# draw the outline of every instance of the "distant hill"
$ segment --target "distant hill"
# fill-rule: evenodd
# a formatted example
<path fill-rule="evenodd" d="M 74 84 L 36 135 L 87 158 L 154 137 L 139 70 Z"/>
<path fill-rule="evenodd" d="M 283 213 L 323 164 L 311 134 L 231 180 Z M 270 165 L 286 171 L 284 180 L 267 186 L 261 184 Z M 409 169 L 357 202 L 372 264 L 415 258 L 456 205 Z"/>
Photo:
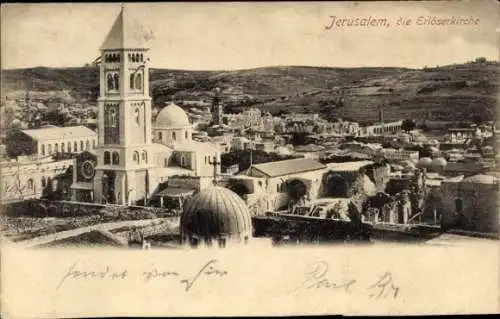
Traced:
<path fill-rule="evenodd" d="M 409 117 L 418 119 L 426 116 L 438 120 L 453 118 L 458 121 L 467 120 L 475 116 L 487 120 L 496 119 L 497 92 L 499 77 L 499 64 L 494 62 L 470 63 L 419 70 L 400 68 L 336 68 L 295 66 L 271 67 L 231 71 L 191 71 L 160 69 L 150 69 L 150 87 L 154 105 L 160 106 L 169 101 L 210 101 L 214 88 L 221 88 L 228 112 L 237 112 L 251 105 L 272 113 L 287 112 L 317 112 L 327 117 L 341 117 L 366 122 L 378 121 L 378 108 L 383 107 L 385 120 L 390 120 Z M 6 70 L 2 71 L 2 91 L 4 96 L 21 96 L 24 91 L 29 90 L 31 98 L 46 97 L 48 92 L 65 91 L 73 100 L 83 104 L 95 104 L 99 89 L 98 67 L 66 68 L 38 68 Z"/>

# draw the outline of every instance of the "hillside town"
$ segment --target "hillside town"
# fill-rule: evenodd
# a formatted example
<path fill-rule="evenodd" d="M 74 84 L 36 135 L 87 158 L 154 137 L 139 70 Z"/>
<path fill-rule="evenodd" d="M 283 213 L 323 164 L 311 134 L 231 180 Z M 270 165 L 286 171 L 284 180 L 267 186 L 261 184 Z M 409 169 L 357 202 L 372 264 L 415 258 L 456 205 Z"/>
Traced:
<path fill-rule="evenodd" d="M 172 95 L 170 101 L 155 105 L 150 94 L 149 65 L 149 48 L 128 19 L 126 9 L 122 9 L 100 48 L 99 73 L 99 93 L 89 93 L 90 108 L 58 98 L 45 104 L 33 100 L 28 91 L 14 98 L 2 99 L 2 109 L 17 109 L 16 114 L 1 114 L 10 121 L 3 132 L 0 150 L 1 204 L 5 212 L 1 225 L 6 236 L 13 241 L 37 247 L 77 243 L 149 248 L 188 245 L 192 247 L 217 243 L 219 247 L 252 241 L 257 238 L 270 238 L 275 244 L 333 241 L 428 241 L 446 233 L 497 239 L 499 232 L 500 179 L 498 123 L 490 120 L 465 122 L 451 121 L 438 127 L 408 113 L 396 121 L 386 105 L 376 105 L 377 121 L 368 124 L 353 113 L 349 118 L 325 118 L 315 112 L 273 114 L 256 106 L 247 107 L 239 113 L 227 112 L 228 98 L 223 88 L 214 88 L 209 99 L 187 100 Z M 373 105 L 366 112 L 374 112 Z"/>

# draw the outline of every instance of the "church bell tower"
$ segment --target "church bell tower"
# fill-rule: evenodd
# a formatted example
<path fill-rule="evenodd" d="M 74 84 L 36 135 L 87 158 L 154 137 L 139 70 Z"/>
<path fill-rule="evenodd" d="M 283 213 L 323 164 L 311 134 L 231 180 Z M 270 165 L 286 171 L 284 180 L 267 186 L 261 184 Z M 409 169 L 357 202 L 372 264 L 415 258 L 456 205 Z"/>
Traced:
<path fill-rule="evenodd" d="M 154 166 L 152 162 L 151 109 L 151 99 L 149 95 L 149 50 L 146 43 L 148 37 L 141 25 L 133 22 L 127 15 L 126 9 L 123 7 L 101 47 L 100 80 L 100 96 L 98 100 L 99 113 L 98 118 L 98 129 L 97 165 L 94 180 L 94 197 L 96 202 L 120 204 L 125 205 L 134 203 L 139 200 L 147 199 L 154 178 L 151 173 Z"/>

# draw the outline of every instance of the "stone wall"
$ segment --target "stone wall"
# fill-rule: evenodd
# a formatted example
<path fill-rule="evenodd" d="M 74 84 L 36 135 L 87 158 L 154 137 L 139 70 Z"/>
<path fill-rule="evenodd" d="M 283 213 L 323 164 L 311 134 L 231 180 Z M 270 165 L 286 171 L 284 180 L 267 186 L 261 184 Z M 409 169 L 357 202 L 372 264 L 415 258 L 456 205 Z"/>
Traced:
<path fill-rule="evenodd" d="M 27 216 L 50 217 L 73 217 L 95 215 L 99 215 L 120 220 L 124 220 L 147 219 L 159 217 L 177 216 L 180 214 L 172 210 L 158 208 L 154 207 L 110 205 L 103 204 L 63 201 L 51 201 L 39 199 L 4 205 L 1 210 L 10 216 Z"/>

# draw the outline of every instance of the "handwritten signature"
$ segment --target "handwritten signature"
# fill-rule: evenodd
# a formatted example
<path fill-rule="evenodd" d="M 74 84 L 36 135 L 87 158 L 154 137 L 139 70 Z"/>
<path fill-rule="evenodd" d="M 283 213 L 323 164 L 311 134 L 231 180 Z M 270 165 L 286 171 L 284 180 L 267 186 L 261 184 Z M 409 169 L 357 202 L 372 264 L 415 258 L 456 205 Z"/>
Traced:
<path fill-rule="evenodd" d="M 186 292 L 190 291 L 202 277 L 213 278 L 220 278 L 228 275 L 228 272 L 217 267 L 217 259 L 212 259 L 207 262 L 191 276 L 183 276 L 180 272 L 171 270 L 165 271 L 160 271 L 156 269 L 142 272 L 142 276 L 146 282 L 154 280 L 169 278 L 175 278 L 184 288 Z M 77 263 L 74 263 L 66 272 L 56 287 L 56 290 L 60 288 L 67 280 L 104 280 L 108 279 L 115 280 L 124 280 L 128 279 L 130 275 L 128 270 L 124 270 L 116 271 L 107 266 L 102 270 L 92 270 L 92 271 L 77 269 Z"/>
<path fill-rule="evenodd" d="M 308 289 L 326 289 L 342 291 L 348 294 L 358 289 L 362 289 L 367 293 L 369 298 L 377 300 L 384 298 L 397 298 L 400 289 L 394 282 L 391 272 L 386 272 L 379 276 L 374 282 L 367 285 L 364 285 L 354 278 L 350 278 L 339 280 L 332 280 L 333 275 L 329 273 L 329 264 L 324 261 L 317 261 L 310 264 L 306 267 L 304 272 L 305 278 L 300 284 L 289 291 L 289 293 L 299 290 Z"/>

